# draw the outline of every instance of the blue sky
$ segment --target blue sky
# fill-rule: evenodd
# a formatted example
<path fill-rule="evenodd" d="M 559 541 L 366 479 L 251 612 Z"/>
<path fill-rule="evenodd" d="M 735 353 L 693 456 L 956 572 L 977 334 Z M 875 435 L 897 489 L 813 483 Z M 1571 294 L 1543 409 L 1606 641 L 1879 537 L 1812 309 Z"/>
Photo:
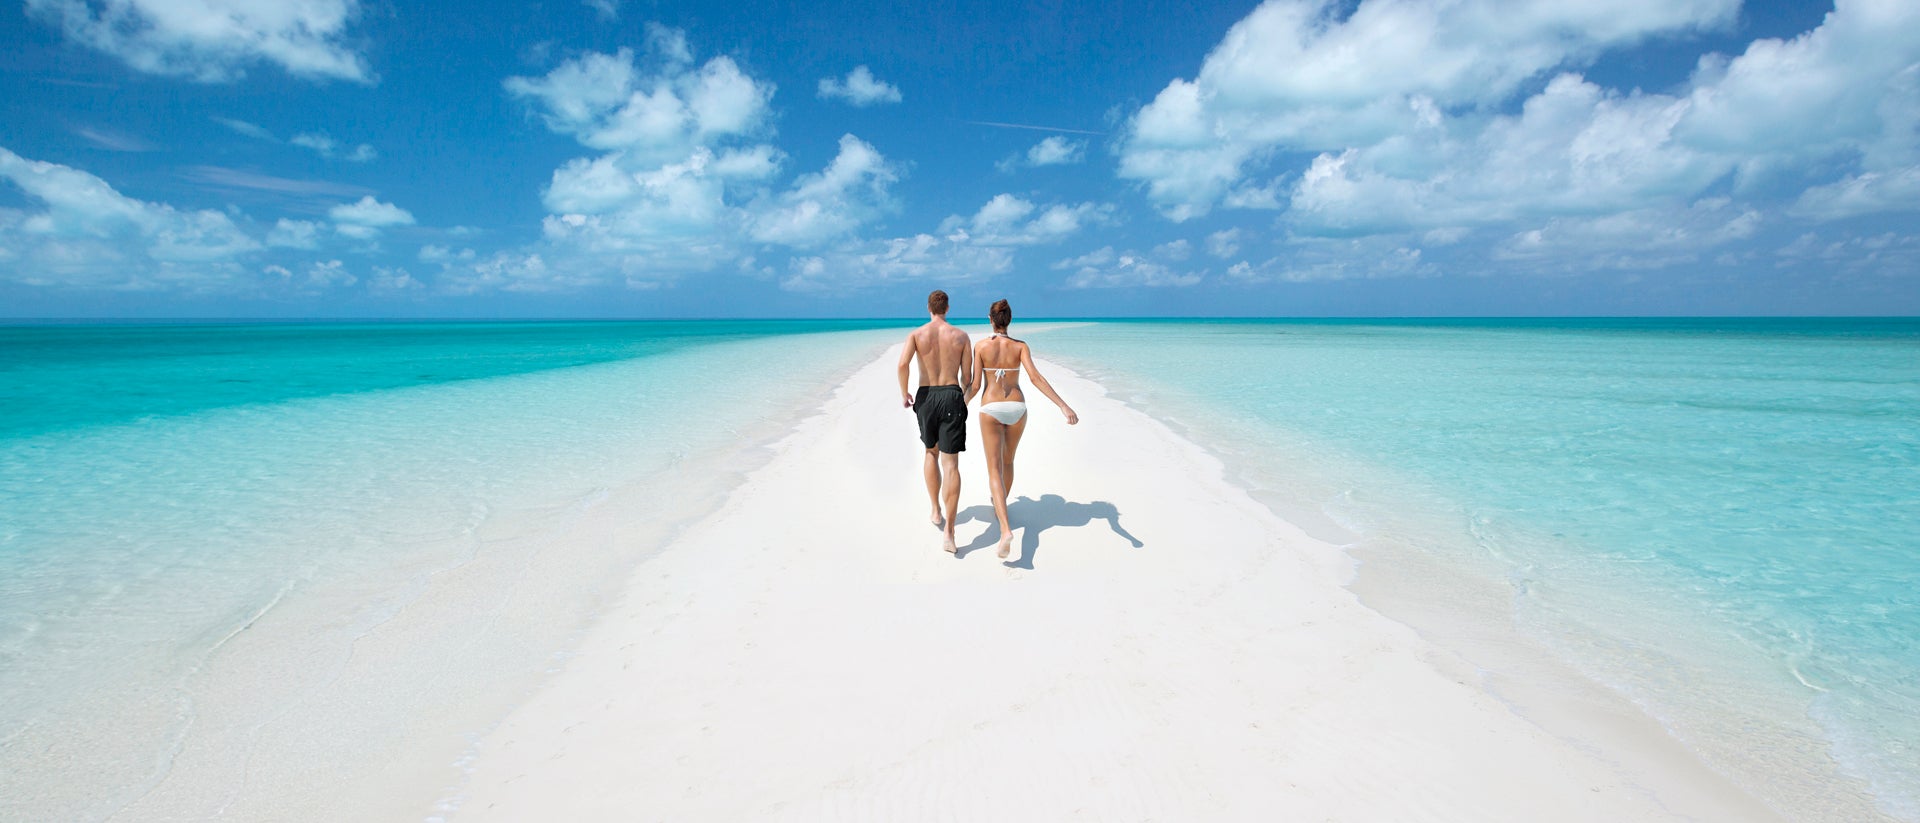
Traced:
<path fill-rule="evenodd" d="M 1005 296 L 1025 315 L 1919 314 L 1920 298 L 1920 6 L 1909 0 L 1743 4 L 1734 0 L 1124 3 L 731 5 L 599 0 L 406 6 L 346 0 L 25 0 L 0 15 L 0 314 L 11 316 L 890 316 L 914 314 L 929 288 L 947 288 L 966 317 Z"/>

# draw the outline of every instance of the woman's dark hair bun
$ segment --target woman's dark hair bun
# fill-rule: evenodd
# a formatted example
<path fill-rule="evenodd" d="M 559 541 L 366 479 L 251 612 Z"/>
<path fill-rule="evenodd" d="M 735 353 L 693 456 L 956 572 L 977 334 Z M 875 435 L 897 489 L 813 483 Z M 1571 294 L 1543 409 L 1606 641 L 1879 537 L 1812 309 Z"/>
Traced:
<path fill-rule="evenodd" d="M 1009 301 L 1002 299 L 993 303 L 989 310 L 989 317 L 992 324 L 995 328 L 1006 328 L 1010 323 L 1012 315 Z"/>

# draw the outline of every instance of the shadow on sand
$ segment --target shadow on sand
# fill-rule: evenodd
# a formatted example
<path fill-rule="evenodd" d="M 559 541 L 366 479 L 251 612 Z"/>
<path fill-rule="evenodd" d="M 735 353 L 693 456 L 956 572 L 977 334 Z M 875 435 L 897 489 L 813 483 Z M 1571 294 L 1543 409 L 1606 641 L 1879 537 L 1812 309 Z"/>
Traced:
<path fill-rule="evenodd" d="M 1102 501 L 1087 503 L 1069 502 L 1059 495 L 1047 494 L 1037 500 L 1022 496 L 1008 504 L 1008 518 L 1013 527 L 1021 531 L 1020 555 L 1003 562 L 1007 567 L 1033 570 L 1042 532 L 1054 527 L 1084 527 L 1096 520 L 1105 520 L 1109 528 L 1136 549 L 1145 545 L 1124 529 L 1119 522 L 1120 514 L 1114 504 Z M 976 505 L 959 512 L 958 522 L 962 523 L 977 519 L 989 523 L 988 529 L 956 552 L 956 557 L 963 557 L 975 550 L 995 546 L 1002 535 L 991 505 Z"/>

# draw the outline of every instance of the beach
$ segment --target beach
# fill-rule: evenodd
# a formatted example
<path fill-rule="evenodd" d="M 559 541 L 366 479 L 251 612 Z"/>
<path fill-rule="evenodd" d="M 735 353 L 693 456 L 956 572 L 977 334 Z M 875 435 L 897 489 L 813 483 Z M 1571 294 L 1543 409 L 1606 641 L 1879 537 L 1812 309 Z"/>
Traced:
<path fill-rule="evenodd" d="M 943 553 L 928 514 L 911 419 L 893 394 L 892 351 L 857 371 L 796 426 L 720 505 L 643 563 L 552 678 L 472 747 L 432 814 L 454 820 L 581 819 L 887 819 L 1774 820 L 1774 813 L 1705 766 L 1624 701 L 1576 681 L 1535 683 L 1533 698 L 1563 709 L 1553 723 L 1524 715 L 1489 689 L 1473 664 L 1365 605 L 1348 589 L 1354 562 L 1337 546 L 1308 537 L 1229 481 L 1219 460 L 1093 383 L 1043 359 L 1046 373 L 1083 419 L 1073 428 L 1041 401 L 1021 449 L 1011 516 L 1019 533 L 1010 561 L 998 560 L 977 438 L 964 455 L 959 556 Z"/>

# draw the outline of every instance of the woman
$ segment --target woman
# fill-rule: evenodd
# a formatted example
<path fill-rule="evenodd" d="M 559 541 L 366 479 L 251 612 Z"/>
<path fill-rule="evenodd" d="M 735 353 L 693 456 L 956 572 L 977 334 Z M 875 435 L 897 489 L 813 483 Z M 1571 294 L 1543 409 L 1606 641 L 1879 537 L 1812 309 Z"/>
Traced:
<path fill-rule="evenodd" d="M 1020 372 L 1024 369 L 1031 377 L 1036 388 L 1056 404 L 1070 425 L 1077 424 L 1077 415 L 1057 394 L 1036 368 L 1028 345 L 1007 335 L 1012 313 L 1008 301 L 1002 299 L 992 304 L 989 311 L 993 334 L 975 344 L 971 385 L 973 391 L 984 391 L 979 420 L 988 470 L 991 497 L 1001 532 L 997 555 L 1002 558 L 1010 556 L 1011 532 L 1007 512 L 1007 503 L 1014 474 L 1014 457 L 1027 422 L 1026 405 L 1019 381 Z"/>

